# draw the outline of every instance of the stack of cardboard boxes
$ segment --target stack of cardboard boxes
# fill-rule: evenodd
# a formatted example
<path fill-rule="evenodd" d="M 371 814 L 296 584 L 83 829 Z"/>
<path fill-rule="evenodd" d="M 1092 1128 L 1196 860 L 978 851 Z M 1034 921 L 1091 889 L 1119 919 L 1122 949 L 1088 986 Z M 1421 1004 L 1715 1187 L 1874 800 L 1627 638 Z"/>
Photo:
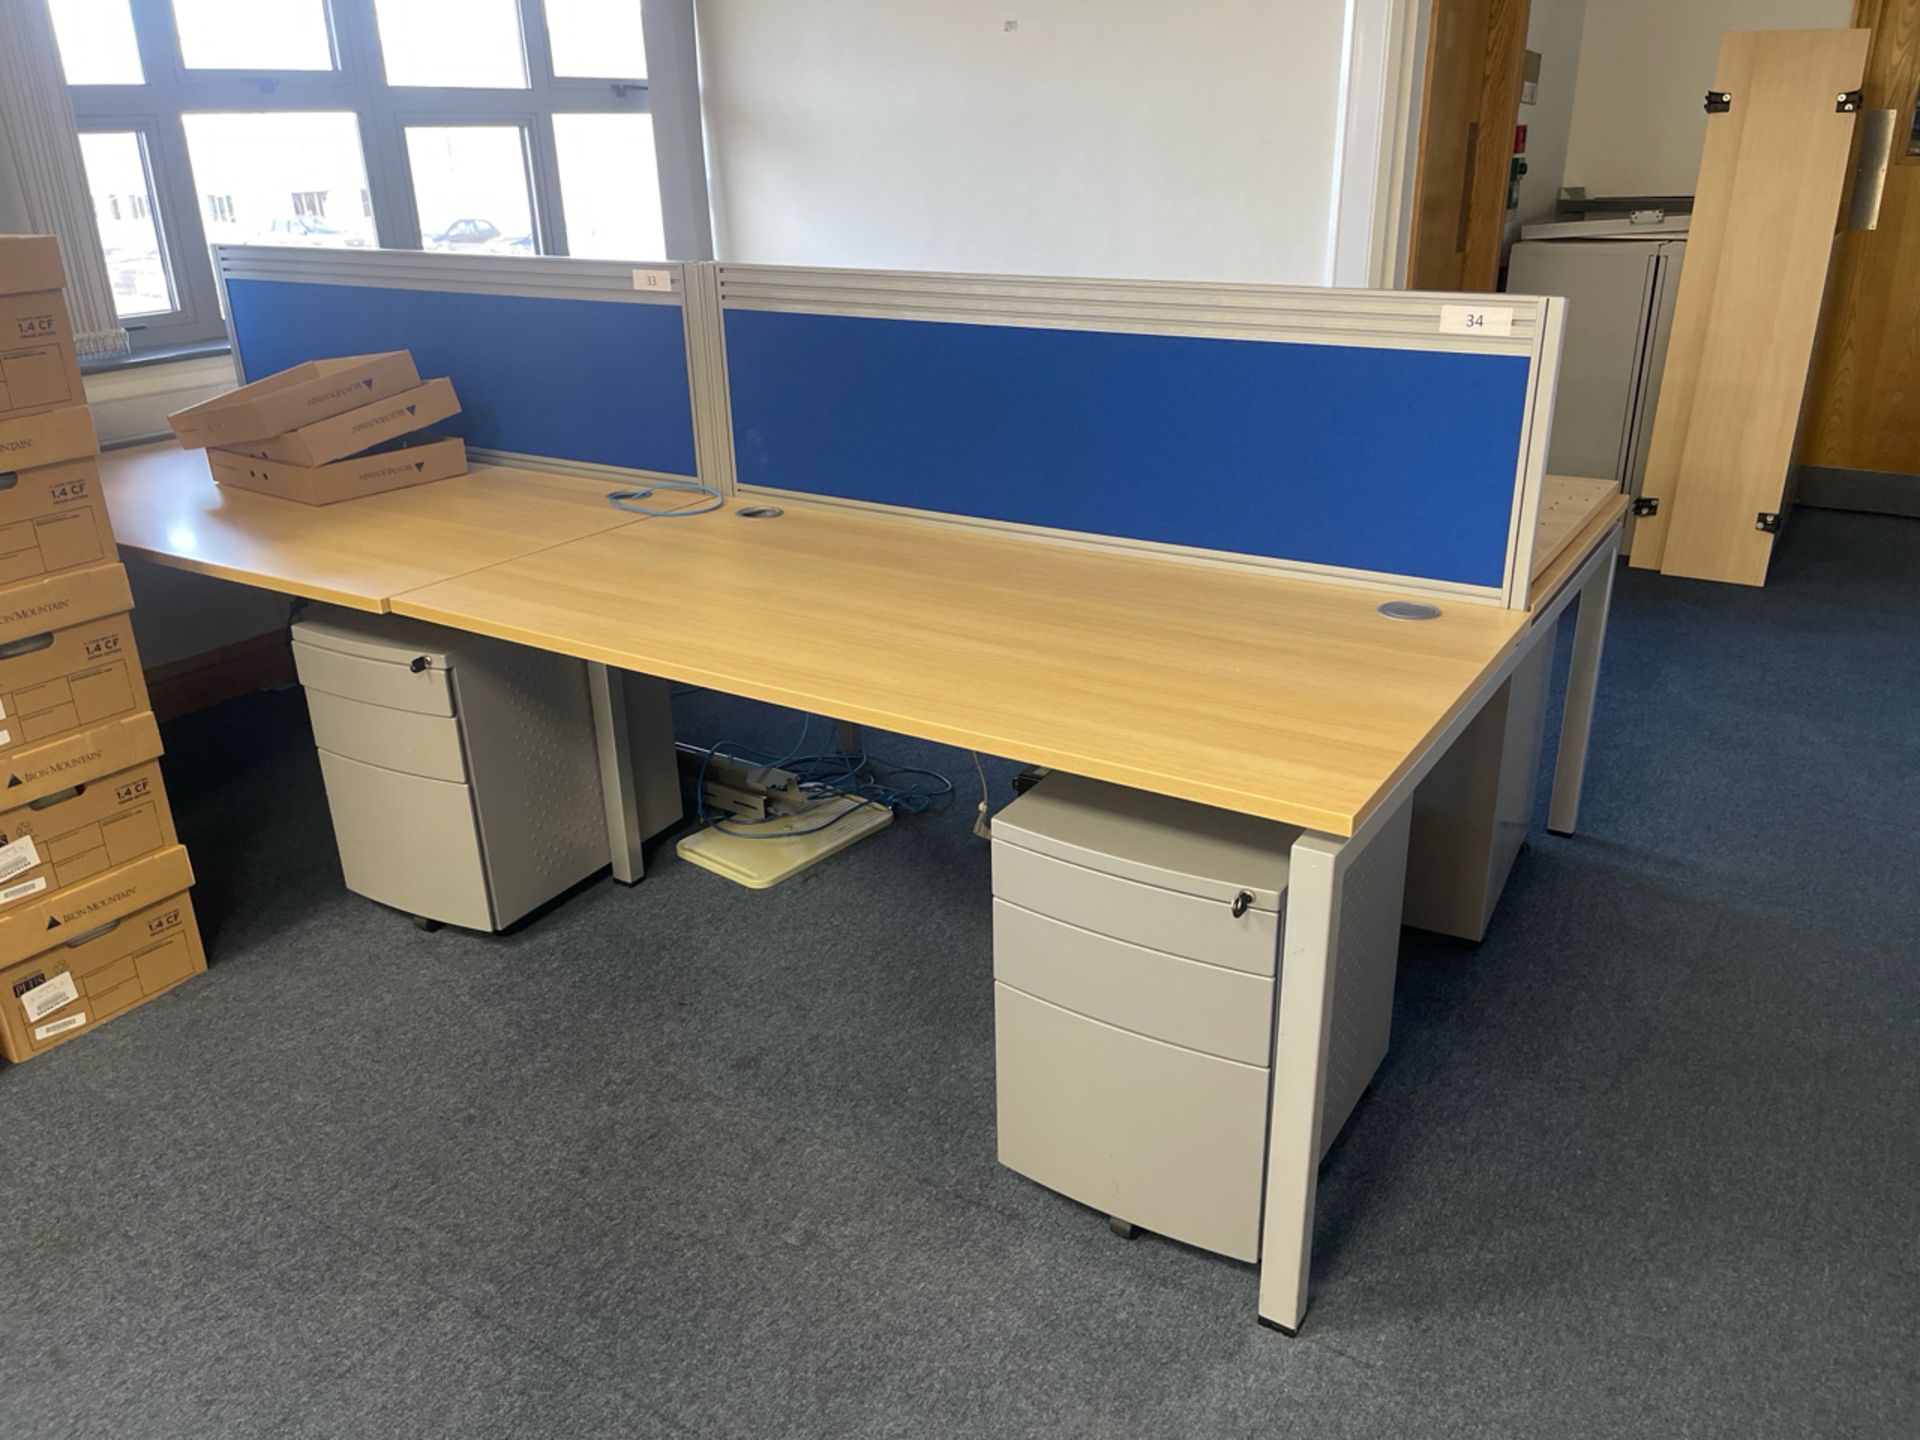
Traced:
<path fill-rule="evenodd" d="M 176 832 L 157 763 L 162 750 L 130 624 L 131 596 L 100 487 L 95 436 L 62 292 L 64 275 L 55 241 L 48 237 L 0 236 L 0 1055 L 17 1062 L 36 1056 L 204 970 L 204 956 L 188 893 L 194 877 Z"/>
<path fill-rule="evenodd" d="M 449 379 L 420 380 L 410 353 L 396 351 L 304 363 L 172 415 L 169 420 L 183 447 L 207 448 L 210 470 L 218 483 L 312 504 L 329 504 L 466 473 L 464 442 L 420 433 L 425 427 L 457 414 L 460 408 Z"/>

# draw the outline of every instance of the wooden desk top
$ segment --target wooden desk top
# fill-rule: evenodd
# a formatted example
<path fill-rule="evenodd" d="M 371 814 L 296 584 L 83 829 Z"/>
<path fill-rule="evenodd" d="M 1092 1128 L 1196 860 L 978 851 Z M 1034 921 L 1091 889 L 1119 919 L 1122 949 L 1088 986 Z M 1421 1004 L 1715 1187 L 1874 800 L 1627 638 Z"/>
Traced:
<path fill-rule="evenodd" d="M 1454 603 L 1432 622 L 1390 621 L 1374 609 L 1395 594 L 821 506 L 789 505 L 781 518 L 749 520 L 729 511 L 614 530 L 396 596 L 395 612 L 634 670 L 1260 815 L 1343 836 L 1352 832 L 1508 651 L 1528 622 L 1525 613 Z"/>
<path fill-rule="evenodd" d="M 103 484 L 121 545 L 165 565 L 360 609 L 401 613 L 600 662 L 1252 813 L 1338 835 L 1350 835 L 1497 665 L 1529 623 L 1526 613 L 1455 602 L 1433 622 L 1387 621 L 1374 608 L 1394 593 L 822 506 L 790 505 L 779 519 L 747 520 L 727 511 L 650 525 L 605 503 L 607 483 L 498 467 L 333 506 L 311 507 L 214 485 L 201 455 L 167 443 L 102 456 Z M 1618 522 L 1627 502 L 1606 482 L 1551 480 L 1544 498 L 1532 597 L 1544 605 Z"/>
<path fill-rule="evenodd" d="M 160 564 L 362 610 L 386 611 L 394 594 L 634 522 L 640 517 L 618 510 L 604 500 L 609 483 L 498 467 L 477 467 L 471 474 L 327 506 L 311 506 L 214 484 L 204 454 L 168 442 L 101 455 L 102 483 L 119 544 Z"/>
<path fill-rule="evenodd" d="M 1548 475 L 1543 484 L 1529 595 L 1530 608 L 1537 611 L 1546 606 L 1628 511 L 1629 499 L 1612 480 Z"/>

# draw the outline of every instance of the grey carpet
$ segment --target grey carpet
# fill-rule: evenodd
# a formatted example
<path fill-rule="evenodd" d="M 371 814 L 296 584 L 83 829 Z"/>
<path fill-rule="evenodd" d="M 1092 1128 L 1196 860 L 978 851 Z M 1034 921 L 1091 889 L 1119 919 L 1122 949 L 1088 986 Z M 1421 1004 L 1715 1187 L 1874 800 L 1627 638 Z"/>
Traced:
<path fill-rule="evenodd" d="M 797 882 L 753 894 L 657 852 L 642 886 L 593 883 L 507 937 L 425 933 L 342 890 L 299 695 L 254 696 L 169 727 L 168 773 L 215 965 L 204 978 L 40 1060 L 1 1072 L 0 1434 L 10 1436 L 1407 1435 L 1883 1436 L 1920 1434 L 1920 1152 L 1920 922 L 1915 816 L 1920 809 L 1920 523 L 1805 511 L 1761 593 L 1622 573 L 1580 839 L 1535 838 L 1480 949 L 1408 933 L 1392 1055 L 1323 1172 L 1311 1319 L 1295 1342 L 1254 1326 L 1254 1271 L 1155 1239 L 1118 1241 L 1098 1216 L 997 1168 L 993 1144 L 987 848 L 973 838 L 965 754 L 878 736 L 877 749 L 952 773 L 964 803 L 905 821 Z M 684 735 L 782 741 L 794 717 L 698 692 L 677 700 Z"/>

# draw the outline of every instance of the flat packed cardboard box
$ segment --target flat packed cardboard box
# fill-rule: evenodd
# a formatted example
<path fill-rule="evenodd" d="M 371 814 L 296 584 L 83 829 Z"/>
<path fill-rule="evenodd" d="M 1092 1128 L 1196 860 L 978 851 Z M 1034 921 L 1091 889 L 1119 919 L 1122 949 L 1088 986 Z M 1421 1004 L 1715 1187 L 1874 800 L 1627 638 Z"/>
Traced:
<path fill-rule="evenodd" d="M 286 370 L 169 416 L 170 425 L 183 446 L 194 449 L 217 445 L 230 447 L 274 437 L 420 385 L 419 377 L 409 352 L 395 351 L 373 355 L 314 361 Z"/>
<path fill-rule="evenodd" d="M 48 409 L 85 403 L 85 394 L 63 291 L 65 279 L 57 242 L 50 236 L 0 236 L 0 417 L 37 413 Z"/>
<path fill-rule="evenodd" d="M 131 596 L 124 568 L 116 564 L 88 567 L 30 581 L 0 591 L 0 756 L 150 708 L 130 622 Z"/>
<path fill-rule="evenodd" d="M 62 290 L 66 282 L 57 240 L 51 235 L 0 235 L 0 293 L 12 293 Z"/>
<path fill-rule="evenodd" d="M 0 971 L 0 1054 L 15 1062 L 27 1060 L 177 986 L 207 968 L 191 900 L 183 890 L 78 932 L 73 943 L 57 942 L 54 947 Z M 179 868 L 185 868 L 184 851 L 180 851 Z"/>
<path fill-rule="evenodd" d="M 90 409 L 83 404 L 27 416 L 0 418 L 0 469 L 12 471 L 46 466 L 98 454 L 99 448 Z"/>
<path fill-rule="evenodd" d="M 316 467 L 295 466 L 216 448 L 207 451 L 211 473 L 219 483 L 313 505 L 329 504 L 464 474 L 468 469 L 462 440 L 421 437 L 401 445 Z"/>
<path fill-rule="evenodd" d="M 449 380 L 436 378 L 398 394 L 272 438 L 236 448 L 259 457 L 305 467 L 316 467 L 361 453 L 377 445 L 417 431 L 459 413 L 460 406 Z"/>
<path fill-rule="evenodd" d="M 130 765 L 118 765 L 106 752 L 113 747 L 93 747 L 91 764 L 82 755 L 67 769 L 35 772 L 44 777 L 36 785 L 8 789 L 0 817 L 0 912 L 49 891 L 60 891 L 178 842 L 157 759 L 147 758 Z M 120 739 L 118 727 L 108 727 L 109 734 Z"/>
<path fill-rule="evenodd" d="M 97 460 L 90 458 L 19 471 L 0 470 L 0 586 L 114 559 L 117 551 L 106 504 L 101 490 Z"/>

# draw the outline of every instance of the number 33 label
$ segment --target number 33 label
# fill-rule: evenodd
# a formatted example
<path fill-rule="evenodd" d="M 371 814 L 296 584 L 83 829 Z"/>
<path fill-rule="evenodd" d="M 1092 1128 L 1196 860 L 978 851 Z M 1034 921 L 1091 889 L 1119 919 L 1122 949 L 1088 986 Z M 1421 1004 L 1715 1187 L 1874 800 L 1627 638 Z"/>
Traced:
<path fill-rule="evenodd" d="M 1513 310 L 1509 307 L 1491 307 L 1451 304 L 1442 306 L 1439 330 L 1441 334 L 1510 336 L 1512 332 Z"/>

